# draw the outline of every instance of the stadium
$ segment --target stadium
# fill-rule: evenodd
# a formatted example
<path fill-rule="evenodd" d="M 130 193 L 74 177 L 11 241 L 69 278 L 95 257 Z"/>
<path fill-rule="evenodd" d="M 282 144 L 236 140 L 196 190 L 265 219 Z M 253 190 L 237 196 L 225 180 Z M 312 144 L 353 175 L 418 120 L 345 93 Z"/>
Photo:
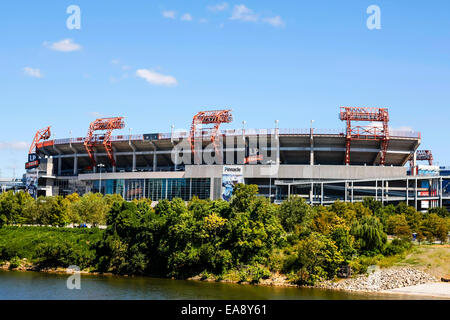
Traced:
<path fill-rule="evenodd" d="M 179 197 L 186 201 L 195 196 L 201 199 L 229 199 L 234 183 L 258 184 L 260 194 L 278 202 L 294 194 L 304 197 L 310 204 L 327 204 L 339 199 L 346 201 L 360 201 L 365 197 L 372 197 L 384 203 L 396 203 L 403 201 L 420 209 L 446 205 L 450 198 L 447 192 L 448 180 L 439 173 L 439 167 L 432 166 L 431 151 L 419 150 L 422 135 L 418 132 L 392 130 L 389 126 L 389 114 L 387 108 L 370 108 L 340 107 L 338 118 L 346 124 L 343 130 L 305 129 L 279 129 L 277 120 L 273 129 L 243 129 L 226 130 L 220 128 L 221 124 L 232 122 L 232 110 L 201 111 L 192 118 L 190 131 L 173 130 L 169 133 L 147 133 L 131 135 L 113 135 L 113 130 L 122 129 L 126 126 L 122 117 L 98 119 L 90 124 L 87 136 L 51 140 L 50 126 L 38 131 L 31 145 L 26 165 L 27 189 L 36 195 L 65 195 L 74 193 L 100 192 L 104 194 L 120 193 L 126 200 L 148 198 L 154 201 Z M 417 165 L 418 160 L 428 160 L 429 165 Z"/>

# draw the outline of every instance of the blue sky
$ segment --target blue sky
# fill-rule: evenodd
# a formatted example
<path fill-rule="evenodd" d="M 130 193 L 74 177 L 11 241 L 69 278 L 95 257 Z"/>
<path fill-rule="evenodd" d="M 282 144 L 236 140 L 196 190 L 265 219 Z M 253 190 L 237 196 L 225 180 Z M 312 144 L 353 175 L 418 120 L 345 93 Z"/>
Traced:
<path fill-rule="evenodd" d="M 316 128 L 343 128 L 345 124 L 338 120 L 338 106 L 358 106 L 389 107 L 392 128 L 411 128 L 422 133 L 422 149 L 431 149 L 440 165 L 450 165 L 450 155 L 448 127 L 450 116 L 450 3 L 446 1 L 306 1 L 114 1 L 19 1 L 3 2 L 0 11 L 0 105 L 2 112 L 0 144 L 0 173 L 3 177 L 12 175 L 12 168 L 16 166 L 16 176 L 22 173 L 29 145 L 37 129 L 51 125 L 56 138 L 68 137 L 70 129 L 74 136 L 85 136 L 90 122 L 99 116 L 126 116 L 126 134 L 131 127 L 134 133 L 169 132 L 171 123 L 178 128 L 188 128 L 196 111 L 228 107 L 233 109 L 234 122 L 223 127 L 240 128 L 243 119 L 251 128 L 271 128 L 277 118 L 281 128 L 307 128 L 312 118 Z M 73 4 L 81 8 L 81 30 L 70 30 L 66 27 L 67 7 Z M 368 5 L 379 5 L 381 12 L 381 30 L 369 30 L 366 25 Z"/>

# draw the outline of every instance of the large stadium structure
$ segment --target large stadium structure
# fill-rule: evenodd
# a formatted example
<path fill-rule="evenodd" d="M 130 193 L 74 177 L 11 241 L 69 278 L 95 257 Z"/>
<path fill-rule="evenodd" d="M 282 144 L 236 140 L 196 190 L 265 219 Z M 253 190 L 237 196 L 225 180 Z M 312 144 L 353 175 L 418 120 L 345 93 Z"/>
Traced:
<path fill-rule="evenodd" d="M 65 195 L 73 193 L 101 192 L 105 194 L 119 193 L 127 200 L 149 198 L 155 201 L 177 197 L 188 200 L 195 196 L 204 199 L 228 199 L 233 185 L 238 182 L 258 185 L 260 194 L 276 202 L 296 193 L 312 204 L 325 204 L 340 199 L 348 201 L 359 201 L 368 195 L 385 203 L 405 201 L 419 208 L 442 205 L 448 198 L 442 186 L 446 178 L 438 175 L 422 175 L 415 161 L 428 159 L 424 152 L 417 152 L 421 141 L 420 132 L 394 131 L 388 127 L 389 117 L 388 110 L 384 108 L 363 108 L 341 107 L 339 118 L 347 124 L 345 130 L 295 129 L 282 129 L 276 124 L 272 129 L 254 129 L 220 130 L 220 124 L 232 122 L 231 110 L 204 111 L 195 115 L 189 131 L 174 130 L 170 133 L 152 133 L 132 135 L 113 135 L 114 130 L 126 126 L 122 117 L 99 119 L 91 123 L 86 137 L 50 140 L 50 127 L 38 131 L 29 152 L 29 158 L 26 164 L 27 174 L 37 187 L 37 195 Z M 406 166 L 407 162 L 411 162 L 410 176 Z M 367 126 L 354 125 L 366 120 Z"/>

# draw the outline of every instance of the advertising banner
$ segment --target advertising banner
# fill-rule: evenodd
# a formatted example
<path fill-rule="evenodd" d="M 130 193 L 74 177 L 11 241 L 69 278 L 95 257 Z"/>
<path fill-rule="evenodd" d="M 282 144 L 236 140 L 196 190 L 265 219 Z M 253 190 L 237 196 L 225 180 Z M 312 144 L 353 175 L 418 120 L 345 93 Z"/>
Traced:
<path fill-rule="evenodd" d="M 36 171 L 28 172 L 26 174 L 26 190 L 33 198 L 37 198 L 38 179 L 38 175 L 37 170 Z"/>
<path fill-rule="evenodd" d="M 244 183 L 243 170 L 243 166 L 227 165 L 223 167 L 222 180 L 222 192 L 221 196 L 224 201 L 230 201 L 233 193 L 234 186 L 239 183 Z"/>

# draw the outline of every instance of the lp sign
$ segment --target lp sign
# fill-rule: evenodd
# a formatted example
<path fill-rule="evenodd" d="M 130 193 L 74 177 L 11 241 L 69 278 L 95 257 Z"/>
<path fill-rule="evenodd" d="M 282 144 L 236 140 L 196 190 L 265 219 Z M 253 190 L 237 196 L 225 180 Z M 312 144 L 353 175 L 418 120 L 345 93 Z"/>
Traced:
<path fill-rule="evenodd" d="M 36 153 L 30 153 L 32 154 L 28 154 L 28 162 L 33 162 L 39 159 L 38 158 L 38 157 Z"/>
<path fill-rule="evenodd" d="M 32 154 L 28 154 L 28 161 L 25 165 L 25 169 L 31 169 L 36 168 L 38 167 L 40 162 L 39 161 L 38 155 L 35 153 L 30 153 Z"/>

